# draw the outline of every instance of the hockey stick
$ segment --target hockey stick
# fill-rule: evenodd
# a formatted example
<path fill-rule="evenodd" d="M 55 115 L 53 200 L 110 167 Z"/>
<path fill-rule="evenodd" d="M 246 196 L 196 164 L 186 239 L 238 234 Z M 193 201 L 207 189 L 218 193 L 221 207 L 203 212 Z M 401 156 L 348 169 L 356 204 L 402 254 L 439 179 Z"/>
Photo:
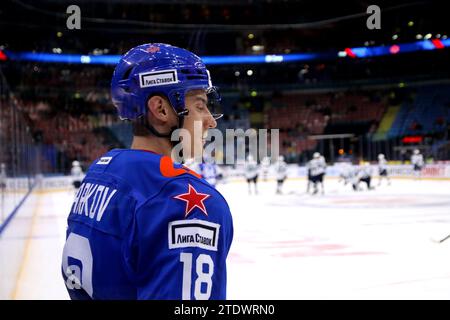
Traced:
<path fill-rule="evenodd" d="M 438 240 L 432 239 L 433 242 L 437 243 L 441 243 L 445 241 L 450 238 L 450 234 L 448 235 L 444 238 L 440 240 Z"/>

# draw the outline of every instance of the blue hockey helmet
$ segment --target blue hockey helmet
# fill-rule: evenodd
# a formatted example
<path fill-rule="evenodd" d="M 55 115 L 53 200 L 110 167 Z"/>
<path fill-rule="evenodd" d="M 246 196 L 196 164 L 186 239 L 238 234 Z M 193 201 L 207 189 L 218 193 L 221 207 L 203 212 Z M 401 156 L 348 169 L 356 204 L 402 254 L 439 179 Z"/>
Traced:
<path fill-rule="evenodd" d="M 220 99 L 217 88 L 212 86 L 209 72 L 201 59 L 196 55 L 187 50 L 166 44 L 155 43 L 140 45 L 130 50 L 121 58 L 114 71 L 111 86 L 111 93 L 113 104 L 117 109 L 121 120 L 134 120 L 146 114 L 148 100 L 152 95 L 161 94 L 167 98 L 177 114 L 181 117 L 185 112 L 185 95 L 189 90 L 204 89 L 208 97 L 210 108 L 216 107 Z M 222 115 L 212 115 L 217 119 Z"/>

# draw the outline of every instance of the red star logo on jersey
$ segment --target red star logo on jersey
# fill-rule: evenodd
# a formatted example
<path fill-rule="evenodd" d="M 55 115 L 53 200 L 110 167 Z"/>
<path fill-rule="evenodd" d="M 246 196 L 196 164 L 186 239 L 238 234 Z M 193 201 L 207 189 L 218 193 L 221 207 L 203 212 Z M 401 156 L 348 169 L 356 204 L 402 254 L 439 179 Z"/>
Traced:
<path fill-rule="evenodd" d="M 205 200 L 211 196 L 208 194 L 201 193 L 197 192 L 193 186 L 189 184 L 189 188 L 187 193 L 181 194 L 174 197 L 176 199 L 181 200 L 186 202 L 185 217 L 186 218 L 192 210 L 197 207 L 199 209 L 207 216 L 208 216 L 208 214 L 205 206 L 204 203 Z"/>

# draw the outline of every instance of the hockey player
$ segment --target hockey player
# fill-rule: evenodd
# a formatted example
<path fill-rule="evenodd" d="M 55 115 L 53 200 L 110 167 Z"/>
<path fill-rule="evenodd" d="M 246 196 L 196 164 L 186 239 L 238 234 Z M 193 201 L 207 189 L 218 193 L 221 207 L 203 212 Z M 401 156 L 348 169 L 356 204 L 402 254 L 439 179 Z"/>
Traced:
<path fill-rule="evenodd" d="M 73 161 L 72 164 L 71 172 L 72 184 L 75 190 L 77 190 L 80 188 L 82 179 L 84 174 L 79 161 Z"/>
<path fill-rule="evenodd" d="M 216 127 L 216 121 L 220 116 L 212 113 L 213 103 L 217 101 L 217 92 L 211 85 L 209 73 L 201 59 L 189 51 L 169 45 L 156 43 L 141 45 L 132 49 L 123 56 L 115 68 L 111 85 L 112 100 L 121 119 L 132 121 L 133 137 L 131 149 L 114 149 L 99 158 L 90 166 L 72 205 L 68 219 L 67 236 L 62 258 L 62 273 L 71 299 L 119 299 L 123 300 L 142 299 L 226 299 L 226 260 L 233 236 L 232 218 L 228 205 L 220 193 L 196 173 L 171 159 L 172 147 L 171 134 L 179 127 L 189 132 L 191 139 L 182 139 L 183 155 L 185 149 L 201 150 L 204 143 L 203 135 L 208 129 Z M 197 128 L 200 123 L 202 131 L 199 136 L 194 128 L 194 123 Z"/>
<path fill-rule="evenodd" d="M 194 158 L 187 158 L 189 159 L 184 159 L 183 164 L 186 168 L 188 168 L 196 173 L 201 175 L 201 163 L 196 161 Z"/>
<path fill-rule="evenodd" d="M 381 184 L 382 179 L 385 178 L 389 186 L 391 183 L 389 175 L 388 177 L 387 168 L 387 161 L 385 158 L 384 154 L 379 154 L 378 157 L 378 161 L 379 179 L 378 186 L 382 185 Z"/>
<path fill-rule="evenodd" d="M 317 194 L 318 192 L 318 184 L 320 184 L 321 188 L 321 194 L 324 194 L 324 189 L 323 178 L 325 174 L 326 169 L 326 165 L 324 157 L 319 154 L 321 153 L 316 152 L 313 154 L 313 158 L 308 164 L 308 168 L 309 172 L 308 173 L 309 178 L 307 192 L 309 191 L 309 187 L 310 183 L 314 186 L 313 194 Z"/>
<path fill-rule="evenodd" d="M 282 187 L 287 176 L 287 165 L 282 155 L 280 155 L 277 161 L 274 165 L 274 169 L 276 174 L 277 182 L 277 188 L 276 193 L 281 195 L 282 191 Z"/>
<path fill-rule="evenodd" d="M 413 155 L 411 157 L 411 162 L 413 165 L 413 170 L 414 178 L 417 179 L 421 177 L 421 172 L 423 168 L 424 164 L 424 161 L 423 156 L 420 152 L 418 148 L 413 151 Z"/>
<path fill-rule="evenodd" d="M 267 156 L 265 156 L 261 161 L 261 166 L 262 176 L 264 181 L 267 181 L 267 177 L 269 172 L 270 166 L 270 162 L 271 162 L 269 157 Z"/>
<path fill-rule="evenodd" d="M 216 187 L 218 181 L 222 178 L 222 174 L 220 169 L 216 163 L 215 162 L 214 158 L 206 157 L 205 157 L 203 162 L 199 165 L 200 172 L 202 176 L 208 183 L 214 187 Z"/>
<path fill-rule="evenodd" d="M 258 176 L 258 166 L 252 155 L 248 155 L 244 167 L 244 172 L 248 185 L 248 192 L 251 196 L 251 186 L 252 182 L 254 184 L 254 188 L 255 194 L 258 194 L 257 184 Z"/>
<path fill-rule="evenodd" d="M 372 170 L 369 163 L 367 161 L 366 163 L 362 163 L 364 164 L 358 168 L 355 175 L 354 176 L 353 185 L 352 183 L 353 189 L 353 190 L 358 191 L 362 190 L 360 187 L 360 183 L 363 182 L 367 185 L 367 190 L 371 190 L 375 189 L 371 186 L 372 174 Z"/>
<path fill-rule="evenodd" d="M 339 175 L 338 182 L 341 182 L 341 180 L 344 184 L 345 185 L 351 181 L 352 181 L 354 174 L 354 169 L 352 168 L 352 164 L 347 162 L 342 162 L 339 167 L 340 171 Z"/>

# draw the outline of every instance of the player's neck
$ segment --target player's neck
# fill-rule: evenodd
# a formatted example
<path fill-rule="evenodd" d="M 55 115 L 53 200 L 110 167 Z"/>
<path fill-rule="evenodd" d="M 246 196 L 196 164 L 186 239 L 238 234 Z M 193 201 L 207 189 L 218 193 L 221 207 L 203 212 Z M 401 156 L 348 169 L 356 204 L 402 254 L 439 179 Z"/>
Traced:
<path fill-rule="evenodd" d="M 170 142 L 167 138 L 151 137 L 153 138 L 138 136 L 134 136 L 132 142 L 131 149 L 135 149 L 151 151 L 160 154 L 171 157 L 171 150 L 172 146 Z"/>

